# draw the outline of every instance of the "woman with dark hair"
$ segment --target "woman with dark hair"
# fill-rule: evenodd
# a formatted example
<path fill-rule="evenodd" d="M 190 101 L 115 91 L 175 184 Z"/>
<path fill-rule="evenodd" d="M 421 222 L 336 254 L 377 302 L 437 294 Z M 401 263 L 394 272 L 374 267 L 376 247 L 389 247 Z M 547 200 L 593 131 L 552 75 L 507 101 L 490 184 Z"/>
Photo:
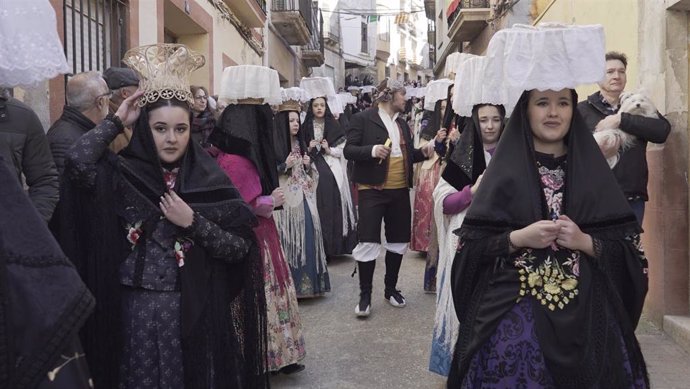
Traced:
<path fill-rule="evenodd" d="M 256 222 L 254 215 L 225 174 L 202 148 L 190 139 L 192 97 L 185 76 L 178 75 L 180 65 L 190 72 L 204 65 L 204 58 L 181 45 L 160 44 L 132 49 L 125 56 L 125 62 L 140 74 L 143 89 L 124 101 L 115 115 L 111 115 L 81 138 L 68 153 L 66 167 L 67 193 L 81 194 L 93 212 L 75 218 L 75 239 L 73 260 L 97 301 L 96 311 L 82 335 L 95 386 L 101 388 L 261 388 L 267 386 L 265 371 L 266 309 L 262 268 L 256 239 L 251 228 Z M 130 144 L 116 156 L 108 151 L 107 146 L 126 126 L 134 126 Z M 155 75 L 147 73 L 150 68 L 160 69 Z M 177 96 L 167 100 L 161 96 Z"/>
<path fill-rule="evenodd" d="M 295 100 L 284 102 L 275 118 L 276 138 L 281 140 L 276 143 L 276 159 L 279 164 L 280 184 L 285 194 L 285 203 L 282 209 L 275 212 L 276 223 L 281 234 L 281 240 L 299 298 L 321 296 L 330 291 L 330 279 L 328 273 L 321 229 L 321 224 L 317 207 L 317 193 L 318 174 L 308 153 L 304 133 L 300 127 L 299 116 L 299 102 Z"/>
<path fill-rule="evenodd" d="M 205 87 L 201 86 L 191 86 L 190 89 L 194 100 L 192 104 L 192 110 L 193 114 L 191 126 L 191 133 L 193 141 L 203 146 L 206 146 L 208 138 L 215 126 L 216 121 L 214 113 L 209 102 L 210 95 Z"/>
<path fill-rule="evenodd" d="M 645 388 L 649 386 L 645 364 L 634 333 L 647 289 L 647 261 L 640 247 L 639 226 L 591 134 L 575 107 L 577 95 L 573 89 L 524 91 L 517 104 L 493 159 L 486 171 L 459 233 L 460 241 L 452 268 L 451 283 L 456 313 L 460 321 L 460 330 L 448 383 L 451 388 L 479 388 L 490 382 L 497 387 L 564 388 Z"/>
<path fill-rule="evenodd" d="M 319 179 L 317 189 L 317 204 L 320 217 L 324 248 L 327 257 L 350 254 L 357 243 L 356 225 L 349 181 L 346 172 L 346 163 L 342 153 L 345 145 L 345 133 L 332 114 L 326 96 L 334 94 L 332 84 L 328 84 L 330 79 L 318 78 L 302 79 L 301 87 L 309 92 L 312 96 L 318 96 L 311 99 L 305 120 L 302 127 L 304 131 L 309 153 L 319 174 Z"/>
<path fill-rule="evenodd" d="M 264 67 L 242 65 L 225 68 L 221 87 L 225 96 L 232 90 L 236 92 L 237 102 L 227 106 L 218 121 L 218 125 L 209 138 L 209 142 L 218 149 L 216 159 L 219 165 L 237 187 L 242 197 L 252 208 L 259 222 L 254 228 L 263 261 L 267 317 L 267 370 L 273 373 L 291 374 L 303 370 L 305 366 L 299 363 L 305 356 L 304 340 L 295 290 L 273 217 L 273 210 L 283 205 L 285 199 L 283 189 L 279 187 L 274 152 L 274 140 L 273 115 L 269 103 L 274 91 L 279 92 L 279 78 L 275 70 Z M 257 80 L 265 80 L 261 85 Z"/>
<path fill-rule="evenodd" d="M 480 104 L 473 107 L 471 120 L 461 135 L 458 143 L 450 157 L 439 181 L 433 193 L 435 223 L 437 235 L 439 281 L 437 285 L 436 313 L 429 368 L 434 373 L 447 376 L 450 370 L 453 346 L 457 338 L 458 322 L 453 304 L 450 283 L 451 264 L 457 248 L 458 237 L 452 232 L 461 227 L 463 220 L 481 181 L 482 175 L 494 153 L 498 141 L 502 133 L 505 120 L 505 110 L 502 105 Z"/>

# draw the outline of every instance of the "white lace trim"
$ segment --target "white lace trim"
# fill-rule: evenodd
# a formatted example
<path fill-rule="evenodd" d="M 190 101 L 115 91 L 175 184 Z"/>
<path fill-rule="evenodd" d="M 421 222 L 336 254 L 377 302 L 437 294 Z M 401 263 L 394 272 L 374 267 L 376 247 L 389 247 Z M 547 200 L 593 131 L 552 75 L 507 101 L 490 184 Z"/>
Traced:
<path fill-rule="evenodd" d="M 57 32 L 57 22 L 54 10 L 47 0 L 1 0 L 0 5 L 0 87 L 30 86 L 70 71 Z"/>

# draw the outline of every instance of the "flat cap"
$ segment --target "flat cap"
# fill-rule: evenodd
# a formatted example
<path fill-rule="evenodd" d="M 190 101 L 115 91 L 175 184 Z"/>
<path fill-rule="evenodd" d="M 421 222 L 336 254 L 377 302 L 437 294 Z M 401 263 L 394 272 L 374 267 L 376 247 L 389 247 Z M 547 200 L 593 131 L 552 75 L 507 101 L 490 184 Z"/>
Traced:
<path fill-rule="evenodd" d="M 115 90 L 123 87 L 130 86 L 139 86 L 139 79 L 136 74 L 133 70 L 129 68 L 117 67 L 110 67 L 103 72 L 103 77 L 111 90 Z"/>

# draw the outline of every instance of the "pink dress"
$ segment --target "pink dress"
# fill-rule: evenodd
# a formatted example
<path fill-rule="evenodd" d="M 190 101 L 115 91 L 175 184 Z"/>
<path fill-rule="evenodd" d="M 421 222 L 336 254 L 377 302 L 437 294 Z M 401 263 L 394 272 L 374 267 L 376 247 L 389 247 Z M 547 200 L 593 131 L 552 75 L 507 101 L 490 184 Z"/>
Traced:
<path fill-rule="evenodd" d="M 220 152 L 216 158 L 218 163 L 230 178 L 239 191 L 243 199 L 254 208 L 254 213 L 258 216 L 259 224 L 253 229 L 259 241 L 261 254 L 264 264 L 264 276 L 267 307 L 268 350 L 268 371 L 276 371 L 285 366 L 296 363 L 304 358 L 306 354 L 302 329 L 295 289 L 289 268 L 284 256 L 276 226 L 272 216 L 273 208 L 273 202 L 271 196 L 262 196 L 260 180 L 256 168 L 250 160 L 240 156 Z"/>

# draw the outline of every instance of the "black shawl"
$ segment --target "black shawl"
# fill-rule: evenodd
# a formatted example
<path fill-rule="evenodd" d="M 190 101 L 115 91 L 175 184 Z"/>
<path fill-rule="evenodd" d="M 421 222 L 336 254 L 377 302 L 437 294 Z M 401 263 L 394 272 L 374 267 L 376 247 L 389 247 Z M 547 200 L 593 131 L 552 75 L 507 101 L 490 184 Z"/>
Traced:
<path fill-rule="evenodd" d="M 479 104 L 473 108 L 471 120 L 467 120 L 466 128 L 462 132 L 460 137 L 450 157 L 447 165 L 442 174 L 442 178 L 460 192 L 465 186 L 474 184 L 478 178 L 486 169 L 486 163 L 483 150 L 484 149 L 478 115 Z M 495 107 L 497 107 L 502 118 L 505 119 L 505 108 L 501 105 Z"/>
<path fill-rule="evenodd" d="M 43 220 L 27 197 L 15 175 L 8 170 L 0 156 L 0 388 L 33 388 L 46 379 L 48 371 L 55 367 L 60 357 L 93 310 L 94 298 L 81 280 L 75 268 L 60 249 Z"/>
<path fill-rule="evenodd" d="M 270 195 L 278 185 L 278 177 L 274 152 L 273 119 L 273 114 L 268 104 L 259 105 L 247 104 L 231 104 L 226 107 L 221 116 L 214 131 L 210 135 L 209 142 L 227 154 L 240 155 L 250 160 L 255 166 L 259 175 L 262 188 L 262 195 Z"/>
<path fill-rule="evenodd" d="M 284 163 L 292 150 L 292 146 L 289 121 L 289 116 L 290 112 L 294 112 L 300 114 L 296 111 L 283 111 L 276 114 L 274 121 L 275 127 L 275 156 L 276 164 L 280 165 Z M 306 152 L 307 148 L 306 142 L 304 138 L 304 133 L 300 123 L 300 128 L 297 134 L 297 137 L 302 153 Z"/>
<path fill-rule="evenodd" d="M 435 138 L 436 134 L 442 127 L 443 122 L 443 118 L 441 112 L 441 105 L 444 100 L 439 100 L 435 103 L 434 112 L 425 111 L 425 115 L 429 112 L 429 120 L 426 126 L 421 130 L 420 134 L 420 138 L 430 141 Z"/>
<path fill-rule="evenodd" d="M 329 147 L 335 147 L 346 140 L 345 133 L 338 122 L 334 117 L 326 100 L 326 108 L 324 120 L 325 120 L 324 127 L 324 132 L 323 137 L 327 140 Z M 301 128 L 305 131 L 305 140 L 307 144 L 314 139 L 314 130 L 313 123 L 315 119 L 313 113 L 312 106 L 314 99 L 309 102 L 306 118 Z"/>
<path fill-rule="evenodd" d="M 566 139 L 567 146 L 566 181 L 563 204 L 564 212 L 586 233 L 601 242 L 604 258 L 596 259 L 582 254 L 580 261 L 579 296 L 564 310 L 551 311 L 538 304 L 533 304 L 536 330 L 549 372 L 559 388 L 582 388 L 599 384 L 614 388 L 624 387 L 627 379 L 624 375 L 622 348 L 626 349 L 635 378 L 647 380 L 645 365 L 634 333 L 647 289 L 647 279 L 643 272 L 644 263 L 627 237 L 637 234 L 641 230 L 628 204 L 592 136 L 575 107 L 578 95 L 572 90 L 573 118 Z M 520 98 L 459 232 L 462 244 L 453 262 L 451 284 L 457 314 L 461 324 L 448 383 L 449 388 L 459 387 L 467 372 L 469 363 L 476 352 L 491 335 L 502 318 L 515 304 L 519 288 L 518 273 L 508 253 L 507 233 L 548 218 L 548 214 L 537 168 L 531 131 L 527 116 L 528 91 Z M 543 261 L 547 250 L 533 250 L 538 261 Z"/>
<path fill-rule="evenodd" d="M 131 250 L 125 235 L 125 224 L 143 221 L 143 236 L 139 239 L 148 239 L 147 224 L 163 216 L 157 205 L 161 195 L 167 191 L 146 112 L 142 110 L 139 120 L 135 124 L 132 139 L 127 147 L 117 156 L 107 151 L 96 164 L 96 184 L 92 190 L 83 189 L 75 182 L 64 180 L 63 197 L 72 219 L 60 224 L 60 235 L 66 251 L 71 251 L 75 256 L 70 255 L 98 302 L 95 313 L 81 334 L 96 388 L 117 388 L 119 377 L 121 334 L 119 266 Z M 261 388 L 268 385 L 265 374 L 266 352 L 266 305 L 263 287 L 263 268 L 258 247 L 255 243 L 248 255 L 233 261 L 208 257 L 204 249 L 195 245 L 186 254 L 185 266 L 180 270 L 182 345 L 186 388 Z M 250 240 L 256 241 L 252 229 L 256 222 L 252 210 L 241 198 L 239 193 L 216 163 L 197 143 L 191 140 L 180 164 L 175 190 L 195 212 L 222 228 Z M 65 174 L 70 175 L 68 164 Z"/>

